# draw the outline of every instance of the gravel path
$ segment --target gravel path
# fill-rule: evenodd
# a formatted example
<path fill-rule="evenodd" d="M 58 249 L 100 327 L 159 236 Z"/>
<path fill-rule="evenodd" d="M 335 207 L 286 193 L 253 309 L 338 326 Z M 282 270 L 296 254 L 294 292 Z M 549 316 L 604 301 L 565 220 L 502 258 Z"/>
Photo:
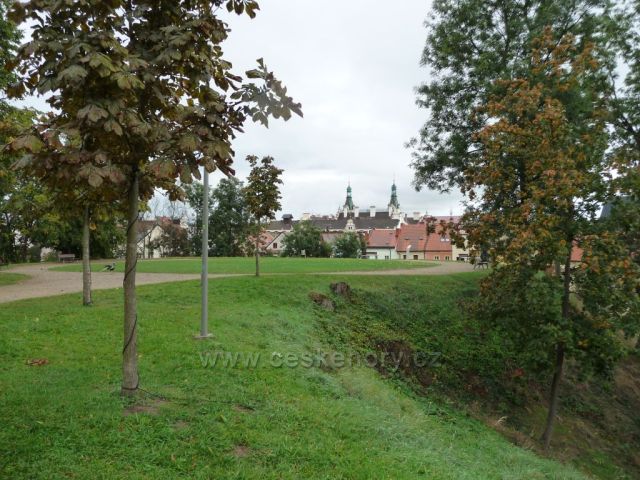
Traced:
<path fill-rule="evenodd" d="M 459 273 L 469 272 L 473 271 L 473 267 L 471 264 L 463 262 L 455 262 L 444 262 L 431 267 L 386 270 L 370 271 L 359 271 L 327 273 L 325 274 L 334 275 L 373 275 L 377 276 L 396 275 L 425 275 L 429 276 L 434 275 L 445 275 Z"/>
<path fill-rule="evenodd" d="M 65 272 L 50 270 L 53 264 L 30 264 L 13 267 L 8 271 L 28 275 L 28 278 L 17 283 L 0 287 L 0 303 L 4 303 L 23 299 L 45 297 L 80 292 L 82 291 L 82 272 Z M 326 275 L 440 275 L 472 271 L 472 266 L 464 263 L 454 262 L 447 262 L 433 267 L 395 270 L 338 272 L 333 273 L 329 272 L 321 274 Z M 136 273 L 137 285 L 143 285 L 200 279 L 200 274 L 146 273 Z M 122 288 L 123 272 L 93 272 L 92 277 L 92 290 Z M 222 278 L 246 275 L 248 274 L 210 274 L 208 278 Z"/>

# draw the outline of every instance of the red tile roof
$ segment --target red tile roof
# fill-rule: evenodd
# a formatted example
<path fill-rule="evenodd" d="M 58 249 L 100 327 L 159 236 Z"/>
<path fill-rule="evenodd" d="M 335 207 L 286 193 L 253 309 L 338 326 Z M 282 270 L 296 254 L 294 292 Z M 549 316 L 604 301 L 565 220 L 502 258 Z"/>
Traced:
<path fill-rule="evenodd" d="M 579 262 L 583 259 L 582 258 L 584 252 L 583 249 L 578 246 L 574 244 L 572 249 L 571 256 L 571 262 Z"/>
<path fill-rule="evenodd" d="M 373 248 L 377 247 L 382 248 L 395 248 L 397 243 L 396 230 L 394 229 L 373 229 L 369 234 L 367 245 Z"/>
<path fill-rule="evenodd" d="M 438 252 L 451 253 L 452 251 L 451 239 L 448 233 L 442 233 L 442 227 L 438 225 L 435 232 L 429 235 L 426 247 L 426 251 L 433 252 Z"/>
<path fill-rule="evenodd" d="M 425 250 L 427 236 L 425 223 L 420 223 L 416 224 L 403 224 L 399 230 L 398 234 L 396 251 L 407 251 L 408 247 L 413 252 Z"/>
<path fill-rule="evenodd" d="M 267 247 L 274 241 L 275 237 L 272 233 L 264 231 L 262 231 L 260 237 L 260 247 L 265 248 Z M 255 235 L 251 235 L 247 238 L 247 242 L 254 246 L 255 243 Z"/>
<path fill-rule="evenodd" d="M 427 235 L 425 222 L 416 224 L 406 224 L 401 227 L 398 232 L 397 251 L 406 251 L 410 245 L 410 251 L 442 252 L 449 253 L 452 251 L 451 241 L 448 234 L 442 234 L 442 227 L 437 224 L 435 233 Z"/>

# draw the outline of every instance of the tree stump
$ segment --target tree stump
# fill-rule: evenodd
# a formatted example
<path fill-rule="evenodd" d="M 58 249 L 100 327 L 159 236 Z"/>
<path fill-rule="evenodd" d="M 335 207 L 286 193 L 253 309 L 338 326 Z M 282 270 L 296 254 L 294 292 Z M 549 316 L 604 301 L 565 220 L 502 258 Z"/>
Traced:
<path fill-rule="evenodd" d="M 351 289 L 349 285 L 345 282 L 338 282 L 334 283 L 331 283 L 330 286 L 331 291 L 333 292 L 337 295 L 345 297 L 350 297 L 351 295 Z"/>
<path fill-rule="evenodd" d="M 333 301 L 328 297 L 322 294 L 315 292 L 310 292 L 309 297 L 312 301 L 322 308 L 326 310 L 333 311 L 335 310 L 335 305 Z"/>

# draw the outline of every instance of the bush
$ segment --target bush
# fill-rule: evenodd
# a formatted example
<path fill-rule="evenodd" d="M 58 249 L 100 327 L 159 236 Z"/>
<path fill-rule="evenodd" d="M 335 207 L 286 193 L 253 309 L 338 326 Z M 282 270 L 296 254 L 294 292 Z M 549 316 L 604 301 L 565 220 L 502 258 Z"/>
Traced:
<path fill-rule="evenodd" d="M 37 263 L 41 262 L 41 252 L 42 248 L 38 245 L 34 245 L 30 247 L 29 246 L 27 253 L 27 261 L 31 263 Z"/>
<path fill-rule="evenodd" d="M 295 224 L 291 232 L 285 237 L 284 242 L 283 256 L 299 256 L 304 255 L 310 257 L 329 257 L 331 254 L 331 246 L 322 240 L 321 231 L 308 221 L 302 221 Z"/>
<path fill-rule="evenodd" d="M 338 238 L 335 243 L 335 256 L 341 258 L 359 258 L 361 250 L 361 239 L 356 233 L 348 232 Z"/>

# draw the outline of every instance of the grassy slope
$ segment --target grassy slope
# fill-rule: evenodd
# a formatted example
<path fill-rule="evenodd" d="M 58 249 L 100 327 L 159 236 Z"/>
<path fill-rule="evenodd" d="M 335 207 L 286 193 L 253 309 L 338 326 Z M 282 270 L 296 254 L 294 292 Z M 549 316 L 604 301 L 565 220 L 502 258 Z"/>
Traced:
<path fill-rule="evenodd" d="M 391 269 L 425 267 L 432 266 L 436 264 L 420 261 L 402 261 L 398 260 L 378 261 L 362 259 L 290 258 L 270 257 L 261 258 L 261 272 L 266 273 L 299 273 L 386 270 Z M 199 258 L 172 258 L 170 259 L 144 260 L 138 261 L 138 271 L 149 273 L 201 273 L 201 262 Z M 255 273 L 255 259 L 251 257 L 222 257 L 209 259 L 209 273 Z M 54 268 L 55 270 L 68 271 L 81 271 L 83 266 L 79 263 Z M 93 270 L 100 271 L 109 261 L 93 262 Z M 124 271 L 124 261 L 116 261 L 116 271 Z"/>
<path fill-rule="evenodd" d="M 517 376 L 519 351 L 506 342 L 508 335 L 488 329 L 482 324 L 463 314 L 450 294 L 452 290 L 470 296 L 475 293 L 462 275 L 447 278 L 446 284 L 433 284 L 426 288 L 422 279 L 416 277 L 405 279 L 390 291 L 388 286 L 376 284 L 355 292 L 350 302 L 343 302 L 335 314 L 328 315 L 321 322 L 327 336 L 338 349 L 350 345 L 396 354 L 400 351 L 438 352 L 436 367 L 421 369 L 401 368 L 399 373 L 385 371 L 421 394 L 451 400 L 518 444 L 540 451 L 540 438 L 546 417 L 546 404 L 549 376 L 537 378 L 523 371 Z M 596 378 L 589 381 L 579 378 L 569 363 L 561 390 L 561 407 L 553 438 L 553 455 L 604 479 L 640 479 L 640 357 L 631 354 L 616 370 L 613 383 Z"/>
<path fill-rule="evenodd" d="M 23 274 L 12 273 L 0 272 L 0 287 L 5 285 L 9 285 L 17 283 L 29 277 Z"/>
<path fill-rule="evenodd" d="M 0 478 L 189 478 L 464 479 L 583 479 L 576 471 L 514 446 L 476 420 L 424 398 L 416 397 L 399 383 L 382 379 L 373 369 L 273 368 L 265 361 L 259 369 L 202 368 L 198 353 L 218 349 L 270 353 L 311 351 L 325 344 L 317 318 L 329 319 L 331 315 L 314 307 L 307 297 L 309 290 L 326 291 L 330 279 L 322 276 L 237 278 L 211 282 L 210 304 L 214 342 L 193 341 L 199 319 L 198 282 L 140 287 L 139 343 L 142 386 L 167 398 L 158 415 L 140 414 L 123 417 L 123 401 L 119 398 L 122 292 L 96 291 L 94 308 L 79 307 L 80 295 L 18 302 L 0 308 L 0 418 Z M 425 288 L 435 291 L 472 288 L 474 277 L 420 278 Z M 380 276 L 374 288 L 388 291 L 402 279 Z M 355 287 L 371 288 L 371 277 L 347 279 Z M 28 358 L 48 358 L 49 364 L 38 367 L 24 365 Z M 442 315 L 450 309 L 444 300 Z"/>

